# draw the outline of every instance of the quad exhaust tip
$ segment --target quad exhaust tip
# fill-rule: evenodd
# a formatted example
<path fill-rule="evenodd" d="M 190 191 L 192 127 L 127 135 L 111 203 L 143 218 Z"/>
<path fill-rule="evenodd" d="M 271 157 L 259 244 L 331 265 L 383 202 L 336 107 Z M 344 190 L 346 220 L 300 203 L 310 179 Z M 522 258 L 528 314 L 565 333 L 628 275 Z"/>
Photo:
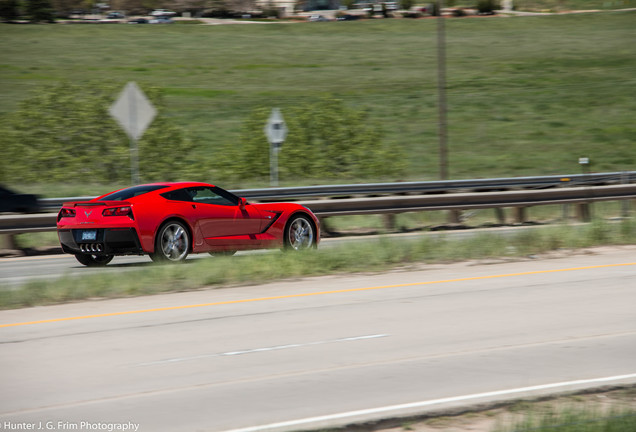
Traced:
<path fill-rule="evenodd" d="M 80 244 L 80 250 L 85 253 L 98 252 L 102 252 L 103 250 L 103 245 L 99 243 L 88 243 L 86 244 Z"/>

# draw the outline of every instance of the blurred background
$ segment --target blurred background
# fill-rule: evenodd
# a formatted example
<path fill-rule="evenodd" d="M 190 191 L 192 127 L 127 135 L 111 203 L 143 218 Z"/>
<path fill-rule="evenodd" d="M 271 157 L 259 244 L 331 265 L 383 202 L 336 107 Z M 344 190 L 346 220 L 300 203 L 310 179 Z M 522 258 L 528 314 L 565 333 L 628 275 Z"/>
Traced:
<path fill-rule="evenodd" d="M 437 4 L 412 2 L 368 4 L 275 3 L 204 1 L 122 1 L 108 3 L 2 0 L 0 80 L 0 143 L 4 156 L 0 169 L 0 183 L 23 192 L 52 197 L 96 195 L 130 184 L 130 141 L 108 111 L 127 82 L 136 81 L 158 112 L 139 142 L 140 181 L 194 180 L 211 182 L 229 189 L 269 186 L 269 144 L 263 130 L 273 107 L 280 108 L 289 131 L 279 153 L 279 183 L 284 186 L 439 179 L 437 23 Z M 451 179 L 579 173 L 578 158 L 589 157 L 592 172 L 633 170 L 636 157 L 634 113 L 636 109 L 636 34 L 634 0 L 519 0 L 512 2 L 445 0 L 442 10 L 445 25 L 448 173 Z M 129 25 L 163 16 L 170 25 Z"/>

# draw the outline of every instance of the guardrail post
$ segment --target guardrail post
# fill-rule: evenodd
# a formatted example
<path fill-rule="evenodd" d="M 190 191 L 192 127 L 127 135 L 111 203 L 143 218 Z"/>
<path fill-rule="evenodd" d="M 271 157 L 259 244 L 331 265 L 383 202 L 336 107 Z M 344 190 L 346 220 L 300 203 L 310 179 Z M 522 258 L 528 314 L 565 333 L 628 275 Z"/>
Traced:
<path fill-rule="evenodd" d="M 622 217 L 625 218 L 629 217 L 630 211 L 630 201 L 628 200 L 622 200 Z M 621 184 L 628 184 L 629 182 L 629 174 L 626 172 L 622 172 L 621 177 Z"/>
<path fill-rule="evenodd" d="M 590 205 L 589 203 L 579 203 L 577 207 L 577 211 L 579 220 L 583 222 L 589 222 L 591 218 Z"/>
<path fill-rule="evenodd" d="M 500 207 L 496 207 L 498 208 L 495 208 L 495 213 L 499 224 L 504 225 L 505 225 L 506 221 L 505 209 Z"/>
<path fill-rule="evenodd" d="M 450 210 L 449 215 L 449 223 L 454 224 L 460 224 L 461 222 L 461 214 L 462 216 L 461 210 Z"/>
<path fill-rule="evenodd" d="M 569 219 L 569 211 L 570 205 L 568 204 L 563 204 L 562 207 L 562 218 L 564 222 L 567 222 Z"/>
<path fill-rule="evenodd" d="M 324 216 L 319 216 L 321 217 L 318 217 L 320 225 L 320 229 L 322 233 L 331 234 L 333 234 L 333 230 L 332 232 L 327 221 L 328 218 Z"/>
<path fill-rule="evenodd" d="M 526 207 L 515 207 L 514 210 L 515 219 L 515 223 L 520 224 L 522 224 L 526 222 Z"/>
<path fill-rule="evenodd" d="M 7 234 L 5 235 L 0 235 L 0 249 L 18 250 L 15 234 Z"/>
<path fill-rule="evenodd" d="M 392 213 L 388 213 L 383 215 L 384 223 L 385 228 L 388 230 L 395 230 L 396 226 L 396 214 Z"/>

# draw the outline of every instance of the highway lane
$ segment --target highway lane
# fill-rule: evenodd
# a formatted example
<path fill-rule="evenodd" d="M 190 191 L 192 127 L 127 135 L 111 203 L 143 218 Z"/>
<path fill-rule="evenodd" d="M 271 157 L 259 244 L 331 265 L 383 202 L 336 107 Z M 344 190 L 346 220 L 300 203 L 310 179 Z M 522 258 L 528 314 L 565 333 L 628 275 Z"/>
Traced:
<path fill-rule="evenodd" d="M 116 257 L 111 264 L 103 268 L 89 268 L 79 263 L 71 254 L 53 254 L 49 255 L 0 258 L 0 289 L 5 288 L 17 287 L 29 281 L 43 279 L 49 280 L 56 279 L 66 276 L 79 276 L 102 272 L 118 272 L 150 265 L 153 261 L 147 256 L 132 256 Z"/>
<path fill-rule="evenodd" d="M 244 287 L 80 303 L 0 312 L 0 421 L 15 424 L 50 424 L 56 431 L 85 422 L 92 424 L 136 424 L 140 431 L 290 430 L 359 419 L 352 412 L 363 410 L 362 417 L 382 416 L 526 394 L 531 390 L 555 391 L 594 384 L 586 380 L 622 376 L 606 382 L 636 382 L 636 261 L 633 246 L 551 260 L 479 265 L 468 263 L 428 266 L 416 271 L 315 278 Z M 578 381 L 582 382 L 550 388 L 551 384 Z M 465 396 L 493 392 L 479 399 Z M 423 402 L 449 399 L 429 406 Z M 304 420 L 319 417 L 319 422 Z"/>

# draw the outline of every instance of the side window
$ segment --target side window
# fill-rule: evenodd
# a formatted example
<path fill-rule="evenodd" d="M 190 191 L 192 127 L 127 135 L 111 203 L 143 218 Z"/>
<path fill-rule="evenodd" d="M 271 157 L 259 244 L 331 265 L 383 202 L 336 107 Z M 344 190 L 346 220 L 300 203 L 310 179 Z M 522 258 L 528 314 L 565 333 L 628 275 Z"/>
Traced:
<path fill-rule="evenodd" d="M 235 206 L 239 202 L 234 202 L 231 198 L 231 196 L 225 196 L 220 194 L 214 189 L 207 187 L 194 187 L 188 189 L 193 201 L 197 203 L 220 205 L 229 206 Z"/>
<path fill-rule="evenodd" d="M 161 195 L 168 200 L 192 202 L 192 197 L 187 189 L 179 189 L 173 191 L 167 192 Z"/>

